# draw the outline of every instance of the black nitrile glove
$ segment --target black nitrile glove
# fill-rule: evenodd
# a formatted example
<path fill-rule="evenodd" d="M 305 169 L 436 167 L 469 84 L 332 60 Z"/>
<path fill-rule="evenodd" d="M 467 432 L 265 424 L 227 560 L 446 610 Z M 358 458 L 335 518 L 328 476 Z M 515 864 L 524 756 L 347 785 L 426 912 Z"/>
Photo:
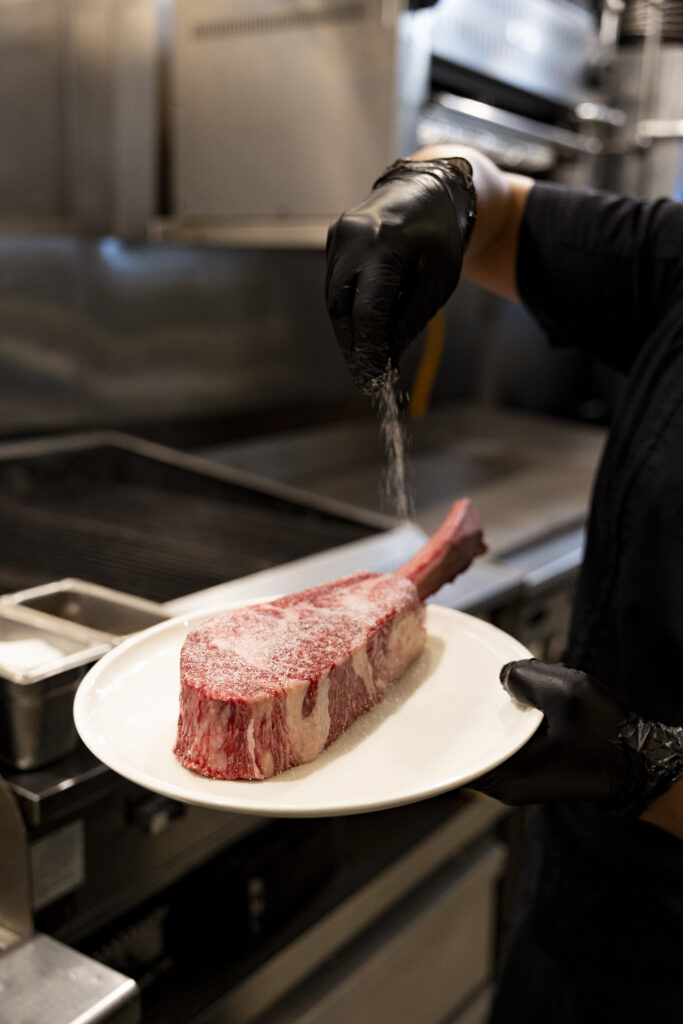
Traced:
<path fill-rule="evenodd" d="M 606 812 L 624 818 L 637 818 L 653 800 L 683 776 L 683 728 L 648 722 L 625 711 L 605 686 L 580 671 L 531 659 L 506 665 L 501 672 L 501 682 L 515 700 L 539 709 L 546 715 L 538 730 L 521 750 L 495 769 L 470 784 L 473 789 L 489 794 L 508 804 L 526 804 L 578 799 L 596 802 Z"/>
<path fill-rule="evenodd" d="M 357 385 L 371 392 L 390 366 L 396 367 L 401 353 L 440 308 L 458 284 L 463 258 L 476 216 L 476 199 L 470 163 L 458 157 L 423 161 L 398 160 L 377 180 L 370 195 L 359 205 L 345 212 L 328 232 L 327 253 L 326 300 L 336 337 Z"/>

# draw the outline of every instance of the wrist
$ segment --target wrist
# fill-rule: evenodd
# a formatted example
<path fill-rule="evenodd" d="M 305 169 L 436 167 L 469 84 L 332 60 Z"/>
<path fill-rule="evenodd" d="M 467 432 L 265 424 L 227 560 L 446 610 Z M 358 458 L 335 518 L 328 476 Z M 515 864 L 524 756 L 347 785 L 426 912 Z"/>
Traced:
<path fill-rule="evenodd" d="M 395 181 L 409 180 L 421 177 L 429 182 L 424 193 L 448 199 L 452 217 L 451 226 L 456 229 L 461 248 L 460 255 L 460 263 L 474 228 L 477 216 L 477 194 L 474 183 L 472 166 L 465 157 L 451 155 L 421 160 L 399 158 L 387 167 L 373 185 L 373 191 Z M 445 223 L 439 223 L 440 228 L 445 228 Z"/>
<path fill-rule="evenodd" d="M 642 816 L 647 808 L 670 789 L 677 782 L 683 779 L 683 728 L 644 720 L 636 715 L 630 715 L 617 729 L 611 741 L 623 755 L 625 768 L 621 784 L 612 803 L 612 813 L 625 818 L 634 818 Z"/>
<path fill-rule="evenodd" d="M 640 816 L 642 820 L 669 832 L 683 840 L 683 779 L 679 779 L 663 794 L 655 799 Z"/>

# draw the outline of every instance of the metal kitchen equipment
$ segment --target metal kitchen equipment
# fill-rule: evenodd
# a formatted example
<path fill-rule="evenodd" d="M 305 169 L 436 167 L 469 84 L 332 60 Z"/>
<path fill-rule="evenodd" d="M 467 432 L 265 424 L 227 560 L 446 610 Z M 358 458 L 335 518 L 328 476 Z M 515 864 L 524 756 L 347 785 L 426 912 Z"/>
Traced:
<path fill-rule="evenodd" d="M 5 603 L 0 609 L 0 762 L 15 768 L 28 769 L 39 768 L 64 756 L 76 747 L 78 740 L 72 714 L 73 699 L 78 684 L 88 667 L 111 648 L 112 640 L 105 635 L 58 620 L 34 610 Z"/>
<path fill-rule="evenodd" d="M 0 108 L 0 136 L 12 140 L 12 158 L 0 164 L 0 219 L 18 226 L 28 221 L 54 230 L 89 230 L 141 236 L 156 206 L 159 32 L 159 6 L 155 0 L 93 0 L 87 3 L 73 3 L 68 0 L 0 0 L 0 35 L 2 39 L 3 93 Z"/>
<path fill-rule="evenodd" d="M 79 742 L 72 715 L 72 706 L 77 686 L 88 668 L 99 658 L 127 635 L 167 619 L 169 614 L 158 604 L 75 579 L 66 579 L 0 597 L 0 762 L 18 769 L 36 769 L 65 756 L 76 748 Z"/>
<path fill-rule="evenodd" d="M 428 37 L 419 28 L 428 12 L 409 13 L 403 0 L 316 0 L 304 3 L 299 0 L 176 0 L 171 55 L 172 214 L 178 227 L 196 224 L 261 222 L 275 231 L 278 223 L 305 221 L 324 223 L 366 191 L 382 167 L 414 142 L 414 131 L 403 127 L 425 88 L 429 63 Z"/>
<path fill-rule="evenodd" d="M 154 224 L 159 236 L 254 245 L 322 245 L 329 220 L 366 193 L 381 166 L 423 144 L 449 140 L 478 146 L 504 165 L 537 174 L 552 172 L 561 160 L 583 161 L 585 180 L 591 173 L 590 159 L 602 150 L 598 131 L 574 110 L 595 95 L 588 79 L 601 49 L 595 16 L 565 0 L 489 0 L 477 4 L 448 0 L 415 12 L 400 0 L 364 0 L 360 3 L 254 0 L 177 0 L 170 54 L 171 78 L 171 179 L 174 183 L 170 214 Z"/>
<path fill-rule="evenodd" d="M 77 574 L 90 582 L 154 601 L 166 601 L 284 561 L 367 536 L 396 523 L 388 517 L 350 509 L 341 502 L 303 500 L 295 489 L 257 481 L 252 475 L 210 465 L 204 460 L 114 432 L 95 432 L 90 434 L 8 443 L 0 451 L 0 586 L 9 593 Z"/>
<path fill-rule="evenodd" d="M 409 945 L 417 992 L 424 994 L 425 1024 L 438 1024 L 447 1011 L 484 1014 L 495 941 L 495 894 L 505 857 L 495 833 L 506 812 L 498 804 L 460 792 L 388 813 L 317 822 L 273 821 L 213 812 L 169 801 L 125 782 L 80 747 L 43 769 L 6 772 L 0 783 L 0 831 L 5 838 L 0 861 L 0 984 L 22 978 L 24 992 L 32 990 L 25 963 L 44 963 L 58 945 L 60 969 L 50 975 L 50 991 L 58 1006 L 71 970 L 84 971 L 83 958 L 111 971 L 106 980 L 128 1011 L 138 999 L 145 1022 L 254 1022 L 265 1014 L 285 1014 L 287 1000 L 324 1010 L 317 994 L 322 973 L 335 966 L 327 988 L 343 1012 L 360 994 L 367 1013 L 382 998 Z M 6 444 L 0 451 L 0 560 L 13 587 L 49 598 L 47 612 L 2 599 L 0 610 L 64 625 L 51 601 L 60 588 L 38 582 L 40 576 L 97 579 L 104 585 L 177 598 L 164 608 L 173 614 L 202 599 L 182 595 L 209 586 L 206 606 L 250 596 L 238 577 L 249 567 L 253 586 L 296 587 L 358 567 L 391 569 L 410 556 L 425 537 L 419 529 L 327 499 L 307 498 L 294 489 L 114 433 Z M 463 965 L 434 989 L 431 950 L 441 943 L 445 908 L 458 919 L 448 938 L 453 958 Z M 515 574 L 482 570 L 478 593 L 462 599 L 472 605 L 515 592 Z M 368 952 L 362 986 L 350 985 L 360 947 Z M 414 1009 L 408 1001 L 395 1020 L 407 1022 Z M 233 575 L 221 598 L 213 591 Z"/>
<path fill-rule="evenodd" d="M 587 72 L 597 55 L 596 19 L 590 12 L 566 0 L 479 0 L 475 6 L 466 0 L 442 0 L 435 13 L 432 35 L 434 57 L 491 77 L 494 69 L 497 80 L 532 95 L 539 96 L 568 108 L 584 99 L 587 89 Z"/>
<path fill-rule="evenodd" d="M 594 14 L 564 0 L 487 0 L 474 6 L 463 0 L 442 0 L 434 10 L 432 28 L 431 91 L 420 112 L 416 136 L 422 145 L 444 142 L 476 146 L 503 167 L 536 176 L 563 173 L 568 167 L 575 183 L 590 184 L 596 156 L 602 151 L 601 118 L 621 115 L 600 106 L 600 92 L 595 83 L 595 70 L 606 54 Z"/>
<path fill-rule="evenodd" d="M 112 643 L 117 642 L 129 635 L 159 623 L 169 617 L 160 604 L 74 578 L 69 578 L 0 596 L 0 612 L 4 604 L 37 610 L 58 620 L 77 624 L 102 634 L 104 639 Z"/>
<path fill-rule="evenodd" d="M 0 283 L 0 432 L 6 437 L 111 425 L 185 444 L 194 424 L 226 422 L 225 437 L 244 436 L 243 416 L 261 432 L 290 423 L 363 412 L 335 345 L 323 300 L 323 246 L 328 222 L 281 215 L 267 221 L 223 217 L 177 219 L 179 124 L 185 118 L 191 131 L 207 130 L 216 179 L 231 194 L 231 175 L 243 159 L 272 177 L 274 188 L 299 187 L 308 175 L 323 180 L 308 149 L 302 146 L 288 172 L 272 156 L 272 141 L 290 133 L 292 145 L 309 129 L 298 109 L 264 138 L 262 125 L 244 117 L 238 144 L 211 126 L 219 115 L 235 119 L 254 105 L 248 79 L 234 81 L 231 92 L 218 86 L 234 73 L 220 53 L 250 49 L 249 75 L 273 87 L 263 96 L 266 122 L 282 94 L 302 92 L 311 63 L 295 61 L 297 40 L 317 68 L 318 54 L 331 53 L 324 72 L 334 78 L 348 68 L 349 78 L 313 149 L 327 165 L 333 151 L 351 153 L 352 164 L 333 188 L 349 187 L 349 202 L 366 193 L 382 163 L 415 144 L 418 121 L 428 140 L 452 139 L 479 144 L 519 171 L 595 186 L 595 142 L 601 130 L 572 107 L 547 98 L 545 85 L 537 95 L 498 77 L 495 46 L 470 51 L 470 64 L 490 60 L 483 71 L 433 54 L 430 21 L 446 4 L 410 13 L 405 3 L 381 5 L 391 27 L 376 33 L 382 47 L 393 32 L 401 54 L 410 50 L 416 58 L 404 78 L 406 92 L 390 120 L 412 125 L 414 142 L 397 144 L 357 180 L 365 152 L 385 136 L 387 121 L 369 123 L 378 113 L 358 93 L 359 121 L 342 119 L 358 57 L 338 44 L 362 25 L 371 6 L 332 0 L 226 5 L 219 24 L 201 19 L 204 2 L 187 4 L 187 35 L 179 40 L 180 22 L 170 23 L 175 4 L 154 5 L 161 20 L 150 50 L 148 29 L 132 21 L 123 38 L 116 18 L 133 17 L 140 4 L 98 0 L 75 4 L 32 0 L 2 4 L 0 10 L 18 23 L 7 37 L 13 71 L 23 79 L 0 111 L 20 141 L 0 170 L 13 176 L 7 205 L 19 213 L 18 190 L 35 197 L 52 158 L 24 143 L 21 97 L 46 95 L 35 123 L 45 146 L 56 135 L 48 111 L 62 99 L 75 119 L 74 137 L 84 152 L 68 175 L 80 204 L 105 212 L 82 222 L 47 202 L 0 237 L 0 256 L 11 271 Z M 434 396 L 437 401 L 485 396 L 488 401 L 575 415 L 590 377 L 580 358 L 566 352 L 548 354 L 531 319 L 464 283 L 447 311 L 447 343 Z M 145 214 L 126 215 L 126 230 L 106 212 L 105 179 L 115 185 L 117 209 L 124 209 L 123 195 L 139 197 L 145 159 L 137 143 L 155 146 L 160 139 L 158 185 Z M 205 92 L 188 83 L 185 105 L 169 104 L 173 66 L 204 74 L 205 54 L 214 54 L 218 67 Z M 386 60 L 372 60 L 372 32 L 365 37 L 363 83 L 383 69 L 395 73 Z M 572 74 L 560 60 L 553 70 L 559 79 L 579 75 L 575 50 L 566 51 Z M 151 103 L 157 114 L 134 136 L 123 131 L 135 116 L 146 117 Z M 202 150 L 199 139 L 183 155 L 191 179 Z M 171 238 L 174 244 L 139 243 L 153 217 L 153 233 Z M 156 106 L 144 92 L 149 81 L 163 83 Z M 61 10 L 81 26 L 64 32 L 55 12 Z M 498 29 L 487 22 L 481 32 L 485 43 Z M 278 45 L 285 52 L 281 62 L 266 57 Z M 134 246 L 110 235 L 112 231 L 138 239 Z M 239 25 L 227 15 L 249 8 Z M 215 27 L 195 38 L 192 25 Z M 255 10 L 276 12 L 261 24 Z M 231 98 L 215 110 L 218 94 Z M 308 88 L 305 107 L 317 98 Z M 134 53 L 120 59 L 120 45 Z"/>
<path fill-rule="evenodd" d="M 683 19 L 680 4 L 649 3 L 628 6 L 623 17 L 621 44 L 617 52 L 610 81 L 613 102 L 624 108 L 626 123 L 612 136 L 609 152 L 613 155 L 607 163 L 605 176 L 608 187 L 648 198 L 667 196 L 680 200 L 683 196 Z"/>

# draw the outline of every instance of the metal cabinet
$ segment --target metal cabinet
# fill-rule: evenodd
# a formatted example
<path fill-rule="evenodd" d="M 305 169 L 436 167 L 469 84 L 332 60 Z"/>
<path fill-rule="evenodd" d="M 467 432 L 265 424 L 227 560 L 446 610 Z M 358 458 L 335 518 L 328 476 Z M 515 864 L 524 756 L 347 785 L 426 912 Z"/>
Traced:
<path fill-rule="evenodd" d="M 298 991 L 259 1020 L 258 1024 L 348 1024 L 373 1024 L 384 1020 L 397 1024 L 439 1024 L 481 990 L 490 976 L 494 942 L 495 886 L 505 860 L 504 846 L 493 842 L 466 865 L 453 864 L 433 878 L 324 967 Z"/>

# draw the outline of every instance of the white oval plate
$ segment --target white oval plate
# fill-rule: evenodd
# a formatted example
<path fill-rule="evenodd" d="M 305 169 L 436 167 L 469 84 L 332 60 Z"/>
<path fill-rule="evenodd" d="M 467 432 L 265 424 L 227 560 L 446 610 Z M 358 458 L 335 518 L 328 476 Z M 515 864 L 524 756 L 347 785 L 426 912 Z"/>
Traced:
<path fill-rule="evenodd" d="M 179 654 L 188 629 L 217 613 L 205 612 L 164 622 L 129 639 L 105 655 L 85 676 L 75 696 L 74 715 L 77 730 L 88 748 L 111 769 L 139 785 L 182 802 L 243 813 L 270 816 L 312 817 L 367 812 L 413 802 L 464 785 L 513 755 L 533 734 L 544 716 L 538 710 L 520 706 L 503 690 L 498 677 L 504 663 L 531 656 L 522 644 L 490 624 L 461 612 L 435 605 L 426 606 L 428 639 L 425 650 L 380 704 L 360 718 L 316 760 L 264 781 L 225 781 L 206 778 L 184 768 L 172 754 L 179 707 Z"/>

